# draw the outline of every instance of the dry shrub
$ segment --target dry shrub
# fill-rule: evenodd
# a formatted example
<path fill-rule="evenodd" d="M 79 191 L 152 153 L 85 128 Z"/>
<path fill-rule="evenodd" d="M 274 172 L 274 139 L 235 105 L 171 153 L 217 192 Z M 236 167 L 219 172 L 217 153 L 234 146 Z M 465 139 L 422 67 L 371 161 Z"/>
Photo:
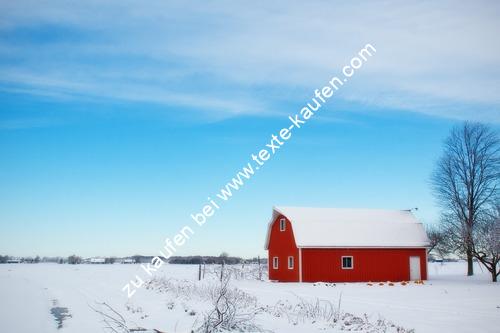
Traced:
<path fill-rule="evenodd" d="M 331 301 L 316 299 L 313 301 L 308 301 L 302 298 L 298 297 L 299 301 L 297 304 L 293 304 L 288 301 L 281 301 L 271 308 L 265 308 L 265 311 L 276 317 L 287 318 L 290 324 L 295 325 L 306 322 L 324 326 L 323 329 L 330 328 L 337 328 L 344 331 L 355 331 L 371 333 L 413 333 L 415 330 L 409 330 L 384 319 L 380 318 L 373 323 L 365 313 L 362 317 L 341 311 L 341 296 L 336 307 Z"/>
<path fill-rule="evenodd" d="M 208 333 L 229 331 L 248 332 L 259 332 L 263 330 L 254 323 L 255 315 L 262 311 L 257 306 L 257 299 L 247 294 L 236 288 L 230 289 L 229 286 L 231 275 L 225 275 L 219 285 L 210 290 L 210 297 L 214 308 L 204 316 L 203 321 L 196 331 L 202 333 Z"/>

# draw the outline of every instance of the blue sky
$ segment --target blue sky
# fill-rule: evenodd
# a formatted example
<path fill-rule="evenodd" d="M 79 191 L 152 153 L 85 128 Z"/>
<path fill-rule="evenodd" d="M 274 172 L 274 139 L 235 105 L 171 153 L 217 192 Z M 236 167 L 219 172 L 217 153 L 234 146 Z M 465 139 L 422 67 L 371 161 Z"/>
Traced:
<path fill-rule="evenodd" d="M 405 209 L 419 206 L 418 216 L 424 223 L 435 223 L 439 216 L 429 186 L 429 177 L 449 129 L 464 120 L 483 121 L 499 129 L 500 117 L 500 43 L 498 39 L 500 6 L 491 1 L 466 4 L 422 2 L 402 4 L 390 2 L 364 2 L 355 6 L 330 2 L 262 2 L 249 7 L 229 1 L 211 2 L 149 2 L 120 1 L 83 3 L 20 1 L 0 3 L 0 253 L 19 255 L 130 255 L 138 252 L 152 254 L 161 248 L 164 238 L 173 236 L 206 201 L 207 196 L 212 196 L 285 124 L 289 115 L 297 112 L 317 88 L 339 73 L 343 65 L 368 42 L 377 47 L 377 53 L 305 127 L 294 133 L 292 139 L 182 249 L 181 254 L 218 254 L 223 251 L 242 256 L 262 255 L 266 228 L 273 205 L 289 205 Z"/>

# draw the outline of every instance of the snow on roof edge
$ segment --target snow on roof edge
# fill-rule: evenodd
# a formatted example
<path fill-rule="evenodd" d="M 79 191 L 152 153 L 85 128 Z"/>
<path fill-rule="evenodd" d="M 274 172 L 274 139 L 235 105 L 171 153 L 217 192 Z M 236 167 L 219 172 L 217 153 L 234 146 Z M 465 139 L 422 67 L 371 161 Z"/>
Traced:
<path fill-rule="evenodd" d="M 288 218 L 292 224 L 297 248 L 331 247 L 382 247 L 393 248 L 398 247 L 402 248 L 429 247 L 429 241 L 422 223 L 417 220 L 410 210 L 395 210 L 355 208 L 326 208 L 274 206 L 272 216 L 268 226 L 265 245 L 264 249 L 268 250 L 269 246 L 271 228 L 272 224 L 278 215 L 282 215 Z M 311 228 L 312 224 L 317 227 L 314 233 L 315 228 Z M 337 235 L 336 239 L 331 235 Z"/>

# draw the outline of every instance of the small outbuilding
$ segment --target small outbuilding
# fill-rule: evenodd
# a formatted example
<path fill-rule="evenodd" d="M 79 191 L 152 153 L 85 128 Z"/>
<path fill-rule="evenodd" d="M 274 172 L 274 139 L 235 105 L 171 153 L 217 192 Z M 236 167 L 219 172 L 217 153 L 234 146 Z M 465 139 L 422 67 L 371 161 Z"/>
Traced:
<path fill-rule="evenodd" d="M 427 250 L 429 243 L 424 227 L 416 219 L 410 210 L 347 209 L 331 208 L 274 207 L 271 220 L 268 226 L 265 248 L 268 252 L 269 279 L 282 282 L 353 282 L 427 280 Z"/>
<path fill-rule="evenodd" d="M 106 262 L 105 258 L 100 258 L 96 257 L 94 258 L 90 258 L 90 264 L 105 264 Z"/>

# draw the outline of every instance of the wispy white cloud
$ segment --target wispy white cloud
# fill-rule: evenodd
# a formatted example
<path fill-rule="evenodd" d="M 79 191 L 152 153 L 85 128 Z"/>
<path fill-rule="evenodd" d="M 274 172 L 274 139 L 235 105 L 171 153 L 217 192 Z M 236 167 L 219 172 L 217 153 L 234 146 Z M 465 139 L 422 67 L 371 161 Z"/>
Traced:
<path fill-rule="evenodd" d="M 337 72 L 361 46 L 369 42 L 377 47 L 377 53 L 342 93 L 341 98 L 379 107 L 396 108 L 446 117 L 499 121 L 500 107 L 500 44 L 498 40 L 500 5 L 489 1 L 470 3 L 442 2 L 400 2 L 384 1 L 350 4 L 320 1 L 308 2 L 289 1 L 248 6 L 230 1 L 209 2 L 161 1 L 142 3 L 126 1 L 72 3 L 53 1 L 48 4 L 35 1 L 22 1 L 0 3 L 0 31 L 5 38 L 0 39 L 0 82 L 4 85 L 22 85 L 40 93 L 62 93 L 78 97 L 83 95 L 185 106 L 220 117 L 247 114 L 265 115 L 276 111 L 274 107 L 282 98 L 301 98 Z"/>

